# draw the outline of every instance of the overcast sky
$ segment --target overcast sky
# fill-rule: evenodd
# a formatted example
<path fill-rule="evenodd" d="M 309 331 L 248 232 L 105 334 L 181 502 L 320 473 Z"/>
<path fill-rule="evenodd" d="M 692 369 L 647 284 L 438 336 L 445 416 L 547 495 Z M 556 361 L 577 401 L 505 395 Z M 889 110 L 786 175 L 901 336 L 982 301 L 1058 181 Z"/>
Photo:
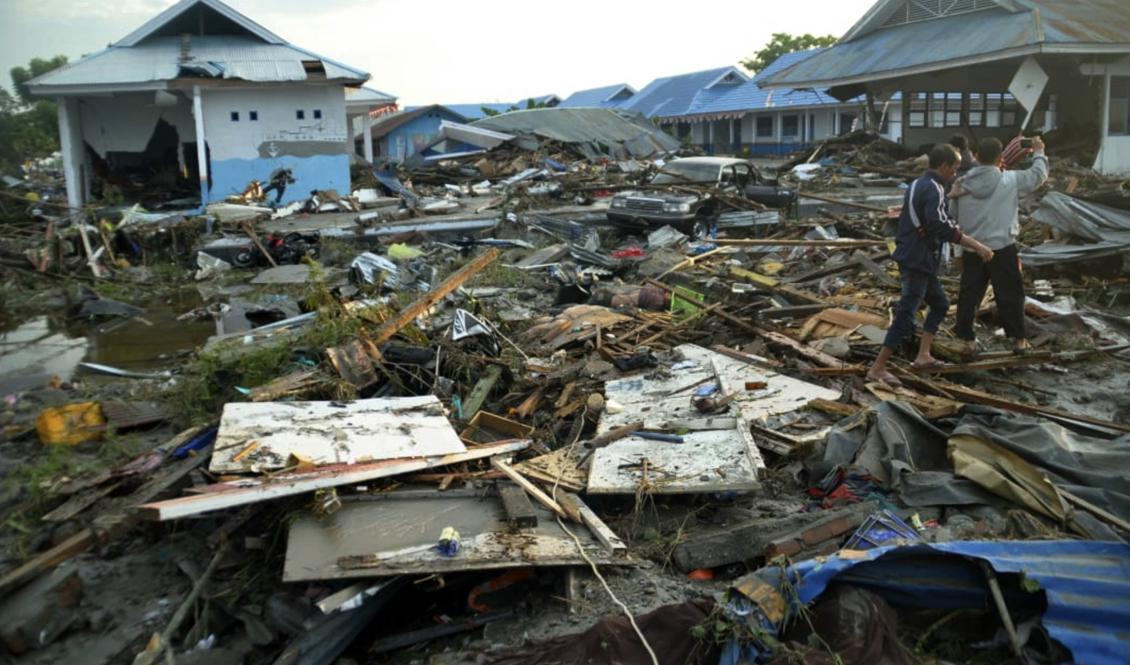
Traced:
<path fill-rule="evenodd" d="M 372 73 L 369 85 L 399 97 L 401 105 L 434 103 L 510 102 L 552 92 L 564 97 L 576 90 L 624 82 L 639 88 L 656 77 L 736 64 L 765 43 L 774 32 L 842 35 L 872 4 L 874 0 L 713 0 L 699 3 L 632 0 L 495 0 L 486 3 L 463 0 L 228 0 L 228 4 L 294 44 Z M 61 53 L 74 60 L 116 41 L 165 8 L 175 0 L 0 0 L 0 81 L 10 88 L 9 69 L 37 56 L 46 57 Z"/>

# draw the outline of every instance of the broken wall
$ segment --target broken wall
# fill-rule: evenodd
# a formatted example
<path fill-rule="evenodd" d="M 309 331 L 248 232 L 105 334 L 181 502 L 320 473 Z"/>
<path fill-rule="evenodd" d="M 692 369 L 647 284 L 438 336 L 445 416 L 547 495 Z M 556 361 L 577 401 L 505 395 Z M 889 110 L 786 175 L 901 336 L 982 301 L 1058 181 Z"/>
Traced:
<path fill-rule="evenodd" d="M 349 158 L 349 138 L 343 86 L 336 84 L 204 90 L 203 101 L 206 140 L 210 151 L 210 171 L 212 184 L 207 197 L 209 202 L 222 200 L 228 196 L 242 192 L 252 180 L 269 181 L 272 172 L 280 168 L 291 169 L 295 182 L 286 189 L 281 204 L 307 198 L 312 190 L 334 189 L 343 193 L 350 191 Z"/>
<path fill-rule="evenodd" d="M 175 128 L 180 144 L 195 142 L 195 126 L 191 108 L 191 101 L 179 94 L 166 91 L 150 91 L 146 92 L 114 94 L 108 97 L 84 97 L 79 100 L 79 111 L 83 140 L 98 156 L 105 158 L 108 152 L 141 152 L 145 150 L 159 122 L 163 121 Z"/>

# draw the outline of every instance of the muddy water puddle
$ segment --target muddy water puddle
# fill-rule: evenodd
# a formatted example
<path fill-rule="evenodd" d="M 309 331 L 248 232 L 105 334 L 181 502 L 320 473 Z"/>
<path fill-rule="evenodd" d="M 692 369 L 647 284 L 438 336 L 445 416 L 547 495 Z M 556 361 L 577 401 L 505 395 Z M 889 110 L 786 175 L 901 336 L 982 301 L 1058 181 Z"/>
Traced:
<path fill-rule="evenodd" d="M 115 318 L 93 321 L 71 319 L 65 312 L 36 316 L 7 329 L 0 329 L 0 395 L 44 386 L 56 377 L 65 382 L 73 379 L 79 362 L 97 363 L 133 372 L 149 372 L 174 368 L 186 353 L 202 345 L 216 331 L 213 321 L 177 321 L 178 316 L 201 305 L 199 294 L 193 288 L 147 303 L 139 303 L 146 313 L 129 319 Z"/>

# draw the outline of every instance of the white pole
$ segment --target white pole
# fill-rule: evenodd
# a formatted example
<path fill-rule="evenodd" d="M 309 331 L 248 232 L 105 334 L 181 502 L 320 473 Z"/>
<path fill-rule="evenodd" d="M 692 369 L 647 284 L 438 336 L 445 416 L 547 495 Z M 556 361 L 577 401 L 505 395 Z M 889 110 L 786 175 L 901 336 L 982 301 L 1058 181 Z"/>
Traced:
<path fill-rule="evenodd" d="M 373 145 L 371 129 L 372 127 L 372 118 L 368 109 L 366 109 L 362 117 L 363 139 L 363 152 L 365 160 L 371 164 L 374 160 Z"/>
<path fill-rule="evenodd" d="M 56 99 L 62 158 L 68 206 L 72 212 L 76 212 L 82 208 L 82 189 L 81 174 L 77 166 L 81 157 L 82 145 L 76 145 L 75 137 L 76 125 L 78 121 L 77 113 L 71 113 L 78 103 L 74 98 L 61 96 Z"/>
<path fill-rule="evenodd" d="M 208 167 L 204 118 L 201 90 L 199 86 L 193 86 L 193 110 L 195 126 L 198 168 L 200 184 L 201 205 L 207 205 L 208 187 Z"/>

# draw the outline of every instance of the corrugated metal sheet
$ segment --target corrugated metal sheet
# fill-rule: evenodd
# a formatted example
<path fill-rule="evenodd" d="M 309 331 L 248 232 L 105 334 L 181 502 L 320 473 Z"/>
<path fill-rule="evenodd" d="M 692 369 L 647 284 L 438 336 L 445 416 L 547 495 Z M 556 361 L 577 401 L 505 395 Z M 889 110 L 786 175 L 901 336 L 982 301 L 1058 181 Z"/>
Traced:
<path fill-rule="evenodd" d="M 471 126 L 509 134 L 531 134 L 543 138 L 581 146 L 591 146 L 593 156 L 615 152 L 614 148 L 622 148 L 634 156 L 648 156 L 657 152 L 674 151 L 680 146 L 678 141 L 660 130 L 640 114 L 616 109 L 572 108 L 551 108 L 517 111 L 473 122 Z"/>
<path fill-rule="evenodd" d="M 950 554 L 987 561 L 997 573 L 1017 573 L 1036 582 L 1046 595 L 1047 608 L 1041 620 L 1048 633 L 1071 651 L 1075 662 L 1098 665 L 1126 663 L 1130 648 L 1130 546 L 1122 543 L 1062 540 L 1058 541 L 959 541 L 935 544 L 880 548 L 845 559 L 838 555 L 806 561 L 790 567 L 785 573 L 796 583 L 798 600 L 806 605 L 818 598 L 833 579 L 855 583 L 875 581 L 886 591 L 900 593 L 902 600 L 920 606 L 941 607 L 975 587 L 983 595 L 983 578 L 966 575 L 968 568 L 939 565 L 899 565 L 912 556 Z M 852 570 L 863 563 L 870 567 L 865 579 Z M 778 568 L 759 571 L 758 576 L 778 574 Z"/>
<path fill-rule="evenodd" d="M 774 87 L 825 87 L 863 77 L 867 80 L 878 80 L 915 68 L 944 68 L 951 62 L 1029 47 L 1034 51 L 1069 45 L 1088 45 L 1096 47 L 1125 46 L 1130 53 L 1130 8 L 1125 0 L 1018 0 L 1018 4 L 1038 11 L 1009 12 L 1003 9 L 993 9 L 877 29 L 831 47 L 818 55 L 766 77 L 764 83 Z"/>
<path fill-rule="evenodd" d="M 609 99 L 624 89 L 634 90 L 625 83 L 618 84 L 574 92 L 559 104 L 557 108 L 607 108 L 621 106 L 623 101 L 609 101 Z"/>
<path fill-rule="evenodd" d="M 111 47 L 68 66 L 40 77 L 33 82 L 33 86 L 98 85 L 166 81 L 179 77 L 181 68 L 181 44 L 178 38 L 158 37 L 132 47 Z M 223 69 L 223 78 L 262 82 L 307 80 L 303 61 L 320 59 L 305 51 L 288 45 L 267 44 L 250 37 L 234 36 L 198 36 L 191 39 L 191 62 L 211 63 Z M 327 80 L 364 81 L 369 75 L 323 59 Z"/>
<path fill-rule="evenodd" d="M 733 66 L 713 69 L 656 79 L 642 89 L 617 108 L 639 112 L 650 118 L 678 116 L 686 115 L 694 105 L 696 97 L 709 85 L 730 71 L 738 71 Z"/>

